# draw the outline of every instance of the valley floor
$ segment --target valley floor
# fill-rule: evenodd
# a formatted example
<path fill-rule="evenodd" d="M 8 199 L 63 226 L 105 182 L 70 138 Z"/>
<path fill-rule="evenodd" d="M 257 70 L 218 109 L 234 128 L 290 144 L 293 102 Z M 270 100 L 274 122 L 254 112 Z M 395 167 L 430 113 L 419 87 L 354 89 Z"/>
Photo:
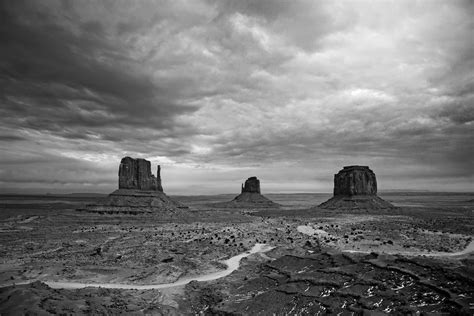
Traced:
<path fill-rule="evenodd" d="M 376 213 L 363 210 L 351 213 L 314 208 L 327 196 L 301 195 L 266 195 L 284 207 L 277 209 L 220 209 L 209 206 L 228 197 L 176 197 L 183 203 L 191 206 L 190 210 L 177 214 L 135 215 L 106 215 L 78 212 L 75 208 L 89 200 L 33 198 L 2 198 L 0 206 L 0 314 L 50 313 L 192 315 L 196 314 L 255 315 L 298 315 L 368 313 L 405 313 L 428 312 L 471 315 L 474 302 L 473 267 L 474 205 L 472 195 L 390 195 L 383 198 L 401 207 L 394 210 Z M 227 268 L 225 260 L 249 251 L 256 244 L 268 244 L 268 251 L 249 254 L 241 259 L 239 268 L 228 275 L 202 282 L 190 281 L 204 275 L 213 275 Z M 94 287 L 74 289 L 52 289 L 47 283 L 96 285 L 105 284 L 128 285 L 121 288 L 109 289 Z M 179 285 L 163 288 L 142 287 L 175 282 Z"/>

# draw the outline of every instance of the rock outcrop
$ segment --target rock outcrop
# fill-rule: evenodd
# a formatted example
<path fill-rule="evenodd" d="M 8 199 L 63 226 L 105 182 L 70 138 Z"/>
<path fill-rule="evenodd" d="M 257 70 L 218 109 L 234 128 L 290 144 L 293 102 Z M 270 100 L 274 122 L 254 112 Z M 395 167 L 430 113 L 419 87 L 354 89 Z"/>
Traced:
<path fill-rule="evenodd" d="M 256 176 L 248 178 L 245 182 L 245 186 L 244 184 L 242 184 L 241 193 L 247 192 L 248 193 L 256 193 L 260 194 L 261 193 L 260 188 L 260 181 L 259 181 Z"/>
<path fill-rule="evenodd" d="M 375 175 L 373 171 L 366 166 L 346 166 L 334 176 L 334 196 L 343 195 L 351 196 L 356 195 L 377 195 L 377 184 Z"/>
<path fill-rule="evenodd" d="M 367 166 L 347 166 L 334 175 L 334 196 L 330 199 L 318 206 L 321 208 L 330 209 L 386 209 L 393 208 L 393 205 L 377 196 L 377 183 L 375 173 Z"/>
<path fill-rule="evenodd" d="M 272 201 L 261 194 L 260 186 L 260 182 L 255 176 L 247 179 L 241 187 L 241 194 L 235 197 L 232 201 L 214 204 L 213 207 L 230 208 L 241 208 L 246 209 L 261 208 L 279 208 L 280 205 Z"/>
<path fill-rule="evenodd" d="M 121 161 L 119 168 L 119 189 L 146 190 L 163 192 L 160 173 L 161 169 L 158 164 L 157 171 L 157 175 L 156 177 L 152 174 L 151 169 L 151 163 L 145 159 L 139 158 L 136 159 L 128 157 L 124 157 Z"/>
<path fill-rule="evenodd" d="M 119 178 L 118 184 L 119 188 L 113 192 L 103 201 L 95 205 L 88 205 L 84 208 L 79 210 L 91 212 L 110 214 L 128 214 L 151 213 L 167 211 L 174 212 L 179 209 L 188 208 L 167 196 L 163 191 L 160 173 L 162 168 L 158 165 L 156 178 L 151 171 L 151 163 L 145 159 L 139 158 L 136 159 L 128 157 L 124 157 L 121 161 L 118 174 Z"/>

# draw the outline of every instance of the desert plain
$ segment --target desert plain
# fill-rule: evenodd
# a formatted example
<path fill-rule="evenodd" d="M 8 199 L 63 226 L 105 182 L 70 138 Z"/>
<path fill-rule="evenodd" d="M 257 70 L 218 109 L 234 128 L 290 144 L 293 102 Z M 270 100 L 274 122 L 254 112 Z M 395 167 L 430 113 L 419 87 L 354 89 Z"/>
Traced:
<path fill-rule="evenodd" d="M 219 203 L 231 200 L 235 195 L 197 196 L 172 196 L 176 200 L 190 208 L 177 211 L 147 214 L 104 214 L 78 211 L 82 206 L 103 199 L 101 195 L 56 195 L 34 196 L 2 195 L 0 203 L 0 315 L 90 314 L 165 315 L 376 315 L 381 314 L 472 315 L 474 300 L 474 219 L 474 193 L 382 192 L 380 196 L 397 207 L 389 210 L 328 210 L 315 207 L 329 198 L 331 194 L 268 194 L 264 195 L 282 207 L 258 209 L 246 208 L 218 208 Z M 232 267 L 228 260 L 235 258 Z"/>

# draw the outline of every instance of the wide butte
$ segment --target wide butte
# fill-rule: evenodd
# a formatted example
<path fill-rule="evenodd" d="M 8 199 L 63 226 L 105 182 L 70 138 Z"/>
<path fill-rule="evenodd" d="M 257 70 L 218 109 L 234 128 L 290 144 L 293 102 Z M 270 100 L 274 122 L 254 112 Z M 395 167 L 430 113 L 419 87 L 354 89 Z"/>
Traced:
<path fill-rule="evenodd" d="M 349 209 L 353 210 L 384 209 L 389 209 L 393 208 L 393 205 L 377 196 L 377 183 L 375 174 L 368 166 L 346 166 L 335 175 L 334 176 L 334 196 L 327 201 L 319 205 L 320 208 L 329 209 Z"/>

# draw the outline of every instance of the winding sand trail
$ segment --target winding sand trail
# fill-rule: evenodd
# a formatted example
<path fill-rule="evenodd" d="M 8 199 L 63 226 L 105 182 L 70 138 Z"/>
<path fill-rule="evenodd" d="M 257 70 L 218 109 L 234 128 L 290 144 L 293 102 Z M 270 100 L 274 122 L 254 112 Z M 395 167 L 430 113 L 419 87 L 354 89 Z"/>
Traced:
<path fill-rule="evenodd" d="M 113 289 L 135 289 L 139 290 L 162 289 L 185 285 L 193 281 L 209 281 L 218 279 L 227 276 L 239 268 L 241 259 L 250 256 L 251 254 L 268 252 L 274 248 L 276 248 L 265 244 L 256 243 L 251 250 L 240 254 L 223 261 L 223 263 L 227 265 L 227 269 L 212 273 L 199 276 L 182 278 L 175 282 L 162 284 L 139 285 L 131 284 L 109 283 L 93 283 L 71 282 L 64 281 L 62 282 L 44 281 L 40 280 L 52 288 L 59 289 L 77 289 L 89 287 L 97 287 Z M 25 281 L 27 282 L 15 283 L 17 285 L 28 284 L 34 281 Z M 14 284 L 6 285 L 7 287 Z"/>
<path fill-rule="evenodd" d="M 467 245 L 465 249 L 461 251 L 451 253 L 449 252 L 439 252 L 425 253 L 421 253 L 417 255 L 421 255 L 431 257 L 453 257 L 466 255 L 471 253 L 474 252 L 474 240 L 470 240 L 472 241 Z"/>

